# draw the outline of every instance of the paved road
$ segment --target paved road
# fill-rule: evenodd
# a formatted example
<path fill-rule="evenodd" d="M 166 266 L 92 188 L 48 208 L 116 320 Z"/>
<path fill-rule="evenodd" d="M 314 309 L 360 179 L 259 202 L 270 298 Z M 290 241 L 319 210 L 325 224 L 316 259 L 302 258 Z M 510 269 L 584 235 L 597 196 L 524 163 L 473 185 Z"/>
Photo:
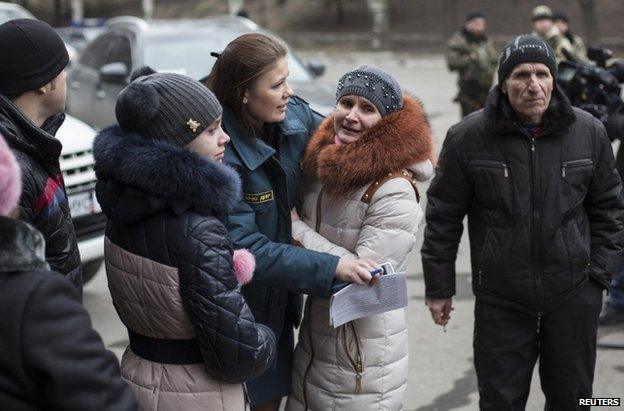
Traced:
<path fill-rule="evenodd" d="M 410 372 L 405 406 L 406 410 L 428 411 L 447 410 L 478 410 L 478 398 L 475 373 L 472 364 L 472 336 L 474 300 L 472 296 L 469 271 L 470 265 L 468 243 L 465 235 L 460 246 L 457 267 L 458 274 L 457 285 L 458 293 L 455 299 L 455 310 L 446 332 L 433 324 L 424 305 L 424 287 L 419 252 L 422 241 L 422 233 L 413 253 L 409 268 L 409 297 L 408 316 L 410 339 Z M 417 57 L 403 54 L 382 53 L 327 54 L 315 52 L 300 53 L 305 58 L 316 57 L 328 62 L 324 79 L 333 84 L 346 71 L 363 63 L 373 64 L 385 69 L 396 77 L 404 88 L 423 102 L 430 118 L 438 149 L 441 145 L 446 131 L 459 117 L 459 108 L 451 103 L 455 90 L 455 78 L 446 69 L 442 57 L 438 55 Z M 105 276 L 102 271 L 93 282 L 85 287 L 85 303 L 91 314 L 96 328 L 102 335 L 108 347 L 120 356 L 127 343 L 127 337 L 114 311 L 106 287 Z M 624 350 L 599 349 L 594 389 L 595 397 L 622 397 L 624 393 Z M 543 410 L 544 399 L 539 387 L 539 376 L 535 373 L 527 410 Z M 601 340 L 624 343 L 624 327 L 601 331 Z"/>

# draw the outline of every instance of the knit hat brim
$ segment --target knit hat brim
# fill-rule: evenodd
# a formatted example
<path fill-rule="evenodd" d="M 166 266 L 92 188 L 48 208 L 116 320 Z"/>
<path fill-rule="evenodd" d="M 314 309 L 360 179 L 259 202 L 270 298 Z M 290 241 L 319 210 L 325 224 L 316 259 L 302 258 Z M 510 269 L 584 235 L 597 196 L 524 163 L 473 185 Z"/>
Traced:
<path fill-rule="evenodd" d="M 513 68 L 522 63 L 542 63 L 547 66 L 553 78 L 556 78 L 557 72 L 556 59 L 553 49 L 545 42 L 536 36 L 530 35 L 522 35 L 517 37 L 512 41 L 505 45 L 499 57 L 498 78 L 499 85 L 504 82 Z"/>

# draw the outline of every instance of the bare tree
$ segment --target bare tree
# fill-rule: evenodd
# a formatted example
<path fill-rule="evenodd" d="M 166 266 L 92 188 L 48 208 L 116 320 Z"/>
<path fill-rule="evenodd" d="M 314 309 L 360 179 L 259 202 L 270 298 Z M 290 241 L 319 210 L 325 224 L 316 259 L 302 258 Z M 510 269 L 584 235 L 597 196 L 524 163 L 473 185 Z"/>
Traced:
<path fill-rule="evenodd" d="M 596 44 L 599 39 L 599 29 L 596 12 L 595 4 L 595 0 L 578 0 L 579 5 L 581 10 L 581 15 L 584 27 L 588 44 Z"/>
<path fill-rule="evenodd" d="M 151 19 L 153 16 L 155 5 L 155 0 L 142 0 L 142 4 L 143 16 L 146 19 Z"/>
<path fill-rule="evenodd" d="M 71 8 L 71 20 L 74 22 L 82 22 L 84 19 L 84 1 L 82 0 L 71 0 L 70 6 Z"/>
<path fill-rule="evenodd" d="M 387 46 L 389 22 L 388 7 L 389 7 L 388 0 L 368 0 L 367 3 L 373 19 L 372 35 L 371 44 L 372 48 L 377 49 Z"/>
<path fill-rule="evenodd" d="M 457 29 L 460 24 L 459 22 L 460 20 L 458 6 L 458 0 L 450 0 L 448 5 L 448 9 L 450 14 L 449 23 L 445 28 L 446 32 L 444 34 L 448 37 L 452 35 Z"/>
<path fill-rule="evenodd" d="M 59 26 L 63 23 L 62 22 L 64 14 L 64 2 L 61 0 L 54 0 L 54 25 Z"/>

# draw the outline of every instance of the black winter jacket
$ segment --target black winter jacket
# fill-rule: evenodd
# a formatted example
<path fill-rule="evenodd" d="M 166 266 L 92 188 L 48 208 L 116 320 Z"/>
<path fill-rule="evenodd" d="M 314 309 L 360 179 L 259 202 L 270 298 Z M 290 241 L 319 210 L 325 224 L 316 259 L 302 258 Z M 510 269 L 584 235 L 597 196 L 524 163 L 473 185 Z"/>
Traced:
<path fill-rule="evenodd" d="M 240 180 L 236 173 L 227 166 L 209 161 L 190 151 L 161 141 L 148 141 L 135 134 L 127 133 L 116 125 L 102 131 L 94 141 L 95 170 L 97 178 L 96 193 L 103 210 L 107 217 L 106 239 L 125 252 L 127 260 L 139 256 L 146 260 L 177 269 L 181 297 L 185 309 L 194 328 L 201 355 L 209 373 L 218 381 L 243 382 L 260 374 L 270 365 L 276 346 L 275 336 L 269 328 L 256 322 L 241 292 L 241 288 L 234 275 L 232 258 L 233 248 L 222 220 L 241 197 Z M 144 308 L 153 303 L 148 295 L 140 295 L 135 304 Z M 148 323 L 146 329 L 157 329 L 161 325 Z M 128 326 L 128 317 L 120 312 L 123 321 Z"/>
<path fill-rule="evenodd" d="M 21 219 L 32 225 L 44 235 L 46 245 L 45 256 L 53 271 L 59 272 L 68 277 L 80 292 L 82 292 L 82 271 L 80 257 L 59 162 L 62 146 L 54 136 L 64 120 L 64 114 L 58 114 L 48 119 L 41 128 L 36 127 L 6 96 L 0 95 L 0 134 L 5 138 L 19 162 L 22 172 L 23 190 L 19 205 Z"/>
<path fill-rule="evenodd" d="M 111 352 L 105 350 L 101 338 L 92 328 L 89 316 L 80 301 L 80 296 L 68 280 L 48 270 L 44 258 L 44 243 L 42 235 L 28 224 L 0 216 L 0 335 L 0 410 L 106 410 L 117 411 L 137 409 L 137 404 L 129 387 L 122 381 L 117 360 Z"/>
<path fill-rule="evenodd" d="M 497 85 L 490 93 L 485 109 L 471 115 L 449 130 L 444 143 L 436 176 L 428 190 L 427 221 L 422 257 L 427 298 L 448 298 L 455 294 L 455 259 L 463 227 L 462 220 L 467 214 L 470 240 L 474 292 L 478 298 L 535 312 L 546 311 L 581 290 L 590 276 L 608 288 L 609 277 L 617 271 L 624 237 L 624 204 L 621 194 L 622 186 L 615 166 L 611 145 L 602 124 L 586 112 L 573 108 L 559 89 L 555 88 L 550 105 L 544 116 L 542 135 L 534 139 L 518 122 L 507 98 Z"/>

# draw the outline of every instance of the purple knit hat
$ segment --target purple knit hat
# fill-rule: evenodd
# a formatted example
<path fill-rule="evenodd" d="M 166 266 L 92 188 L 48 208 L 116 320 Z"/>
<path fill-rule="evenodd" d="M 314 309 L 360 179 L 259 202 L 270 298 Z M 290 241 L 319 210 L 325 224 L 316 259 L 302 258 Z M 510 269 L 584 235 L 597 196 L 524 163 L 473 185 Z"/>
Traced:
<path fill-rule="evenodd" d="M 2 136 L 0 134 L 0 215 L 7 216 L 16 208 L 21 194 L 21 170 L 13 154 Z"/>

